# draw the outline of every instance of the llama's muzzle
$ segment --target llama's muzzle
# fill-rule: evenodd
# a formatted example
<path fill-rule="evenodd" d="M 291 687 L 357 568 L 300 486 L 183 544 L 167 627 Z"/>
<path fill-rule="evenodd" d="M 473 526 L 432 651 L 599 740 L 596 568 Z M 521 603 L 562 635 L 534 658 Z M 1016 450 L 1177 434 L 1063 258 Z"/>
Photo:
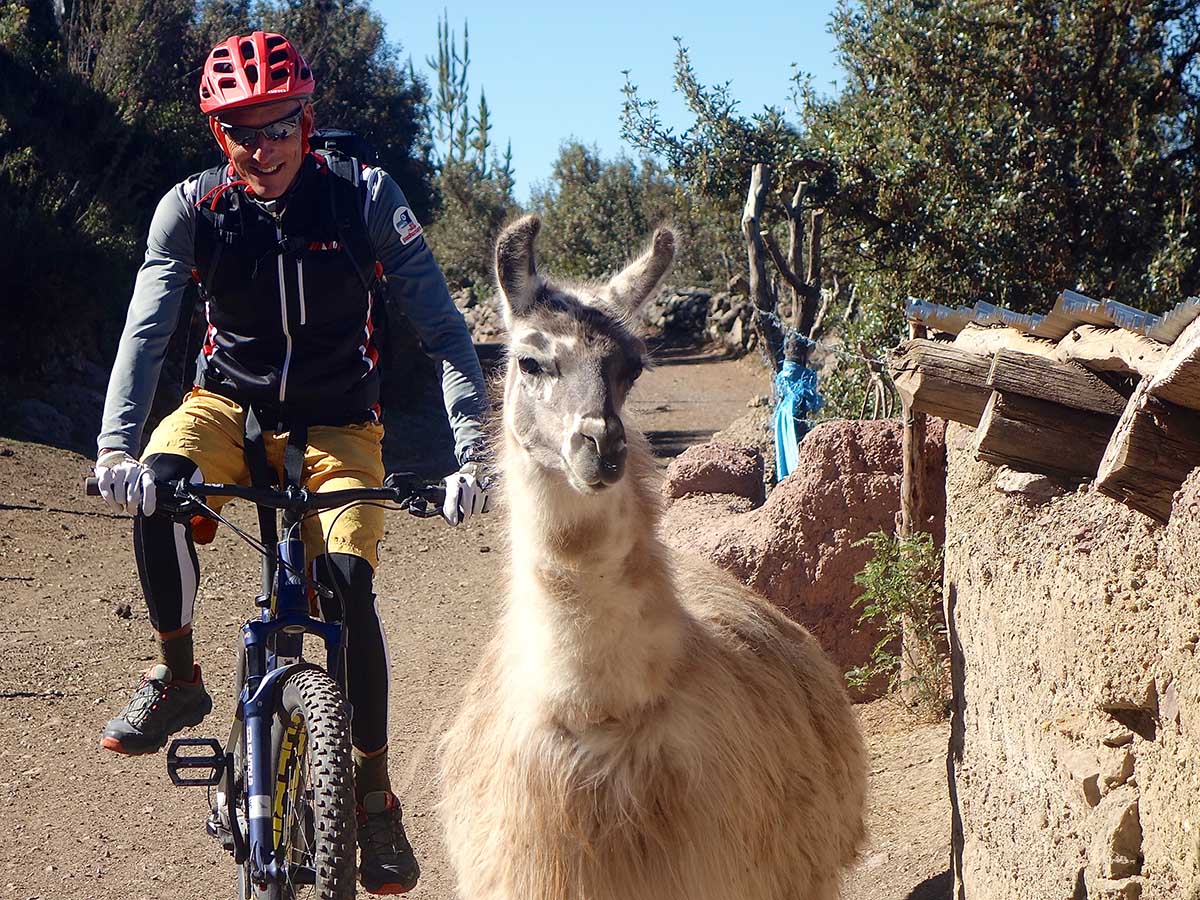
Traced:
<path fill-rule="evenodd" d="M 598 488 L 614 484 L 622 478 L 627 456 L 627 444 L 623 424 L 618 416 L 584 418 L 580 420 L 574 438 L 569 463 L 576 476 L 589 487 Z"/>

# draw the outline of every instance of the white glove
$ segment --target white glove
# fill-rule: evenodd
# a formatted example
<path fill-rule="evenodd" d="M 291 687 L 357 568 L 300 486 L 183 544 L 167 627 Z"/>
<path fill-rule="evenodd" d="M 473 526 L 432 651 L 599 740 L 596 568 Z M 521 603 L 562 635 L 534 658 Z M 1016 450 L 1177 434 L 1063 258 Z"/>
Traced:
<path fill-rule="evenodd" d="M 94 467 L 100 494 L 112 510 L 133 515 L 140 510 L 145 516 L 153 515 L 156 508 L 156 490 L 153 471 L 125 452 L 118 450 L 103 451 Z"/>
<path fill-rule="evenodd" d="M 443 516 L 450 525 L 464 523 L 477 513 L 487 512 L 489 505 L 489 495 L 478 478 L 476 463 L 468 462 L 456 473 L 445 478 L 446 494 L 442 512 Z"/>

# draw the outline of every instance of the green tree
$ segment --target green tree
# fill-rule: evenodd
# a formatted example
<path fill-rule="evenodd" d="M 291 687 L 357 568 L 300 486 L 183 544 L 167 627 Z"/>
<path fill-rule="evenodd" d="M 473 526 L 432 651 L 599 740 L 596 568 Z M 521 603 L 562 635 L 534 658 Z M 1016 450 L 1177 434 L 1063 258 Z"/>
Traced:
<path fill-rule="evenodd" d="M 375 148 L 381 165 L 397 180 L 419 220 L 428 221 L 436 205 L 430 143 L 425 131 L 427 87 L 411 68 L 400 65 L 400 48 L 386 39 L 382 18 L 361 0 L 309 0 L 300 3 L 289 0 L 262 0 L 255 10 L 260 28 L 285 34 L 301 49 L 317 80 L 317 124 L 357 131 Z"/>
<path fill-rule="evenodd" d="M 879 288 L 954 303 L 984 299 L 1032 312 L 1046 309 L 1058 289 L 1069 287 L 1159 310 L 1195 290 L 1198 274 L 1194 236 L 1197 84 L 1195 62 L 1200 43 L 1200 19 L 1196 2 L 1127 3 L 1116 0 L 1026 0 L 1015 5 L 991 0 L 958 0 L 934 4 L 872 0 L 840 6 L 832 24 L 849 82 L 840 96 L 824 103 L 804 98 L 810 137 L 835 163 L 841 187 L 836 208 L 859 267 L 885 273 Z"/>
<path fill-rule="evenodd" d="M 482 88 L 474 117 L 470 114 L 469 53 L 469 30 L 464 21 L 462 48 L 444 17 L 438 22 L 438 52 L 426 62 L 436 76 L 433 99 L 427 110 L 427 129 L 434 138 L 433 157 L 438 170 L 435 182 L 441 205 L 427 236 L 452 289 L 490 284 L 492 248 L 505 221 L 519 209 L 513 196 L 514 179 L 510 144 L 502 159 L 497 154 L 491 141 L 491 113 Z"/>

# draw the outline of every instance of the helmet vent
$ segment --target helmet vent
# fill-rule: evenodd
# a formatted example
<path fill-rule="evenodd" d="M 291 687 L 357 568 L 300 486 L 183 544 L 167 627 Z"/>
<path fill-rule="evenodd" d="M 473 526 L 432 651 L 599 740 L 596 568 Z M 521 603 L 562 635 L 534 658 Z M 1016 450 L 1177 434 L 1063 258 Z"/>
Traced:
<path fill-rule="evenodd" d="M 273 34 L 266 37 L 265 43 L 268 48 L 273 48 L 286 41 L 281 35 Z"/>
<path fill-rule="evenodd" d="M 257 84 L 258 80 L 258 70 L 256 64 L 247 64 L 245 67 L 245 73 L 250 84 Z"/>
<path fill-rule="evenodd" d="M 244 60 L 254 59 L 255 55 L 255 49 L 253 43 L 249 41 L 243 41 L 240 45 L 241 54 Z"/>
<path fill-rule="evenodd" d="M 237 87 L 237 82 L 235 78 L 231 77 L 224 77 L 219 80 L 217 85 L 221 90 L 229 89 L 233 89 Z"/>
<path fill-rule="evenodd" d="M 289 73 L 286 67 L 281 66 L 270 69 L 270 75 L 272 82 L 286 81 L 288 77 Z"/>
<path fill-rule="evenodd" d="M 233 74 L 233 66 L 231 62 L 225 61 L 216 63 L 212 66 L 214 71 L 223 74 Z"/>
<path fill-rule="evenodd" d="M 269 65 L 274 66 L 287 60 L 288 56 L 286 50 L 280 49 L 270 52 L 268 59 Z"/>
<path fill-rule="evenodd" d="M 225 47 L 222 46 L 214 49 L 211 54 L 214 59 L 228 59 L 230 56 L 229 50 Z"/>

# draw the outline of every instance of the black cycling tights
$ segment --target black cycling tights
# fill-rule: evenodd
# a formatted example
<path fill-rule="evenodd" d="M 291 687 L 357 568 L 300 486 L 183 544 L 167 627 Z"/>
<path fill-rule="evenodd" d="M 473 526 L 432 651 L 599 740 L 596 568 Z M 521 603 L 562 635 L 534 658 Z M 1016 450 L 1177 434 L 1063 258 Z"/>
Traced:
<path fill-rule="evenodd" d="M 314 566 L 315 578 L 334 590 L 335 598 L 321 601 L 322 614 L 326 621 L 344 621 L 347 626 L 347 668 L 348 696 L 353 709 L 352 734 L 354 747 L 366 754 L 374 753 L 386 746 L 389 669 L 385 639 L 372 592 L 373 570 L 367 561 L 351 554 L 336 553 L 319 556 Z M 151 624 L 164 637 L 190 627 L 199 579 L 199 565 L 189 525 L 158 515 L 148 517 L 137 515 L 134 526 L 134 549 Z M 196 465 L 186 458 L 173 454 L 155 454 L 145 460 L 158 480 L 198 479 Z M 336 598 L 341 591 L 347 611 Z"/>

